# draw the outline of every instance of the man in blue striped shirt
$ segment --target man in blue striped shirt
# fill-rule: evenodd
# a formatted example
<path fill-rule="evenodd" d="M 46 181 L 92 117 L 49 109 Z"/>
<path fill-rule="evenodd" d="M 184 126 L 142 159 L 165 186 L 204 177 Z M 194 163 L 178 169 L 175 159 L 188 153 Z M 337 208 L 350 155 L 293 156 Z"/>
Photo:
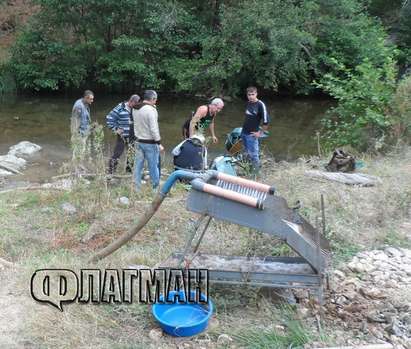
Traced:
<path fill-rule="evenodd" d="M 246 106 L 245 117 L 244 123 L 242 129 L 241 137 L 245 151 L 251 160 L 255 173 L 258 173 L 260 167 L 259 152 L 259 137 L 261 137 L 268 128 L 269 120 L 269 116 L 265 104 L 257 98 L 257 88 L 252 86 L 247 88 L 247 94 L 248 102 Z M 262 122 L 262 130 L 260 130 L 260 125 Z"/>
<path fill-rule="evenodd" d="M 127 102 L 120 102 L 106 117 L 106 124 L 115 134 L 117 136 L 113 154 L 109 162 L 108 174 L 113 174 L 117 166 L 119 159 L 123 153 L 125 148 L 129 149 L 133 149 L 135 137 L 134 134 L 134 129 L 132 111 L 139 104 L 140 98 L 137 94 L 131 96 Z M 134 156 L 127 156 L 127 163 L 126 172 L 132 172 L 133 165 L 129 162 Z"/>

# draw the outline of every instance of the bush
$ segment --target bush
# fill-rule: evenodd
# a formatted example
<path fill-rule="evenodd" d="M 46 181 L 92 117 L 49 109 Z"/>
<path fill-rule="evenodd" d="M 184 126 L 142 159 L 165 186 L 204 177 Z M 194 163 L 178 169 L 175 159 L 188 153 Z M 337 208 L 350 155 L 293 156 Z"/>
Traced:
<path fill-rule="evenodd" d="M 13 75 L 11 71 L 10 66 L 3 64 L 2 66 L 0 63 L 0 95 L 7 93 L 14 92 L 16 89 L 16 83 L 14 79 Z"/>
<path fill-rule="evenodd" d="M 403 78 L 399 83 L 394 96 L 391 103 L 392 115 L 392 125 L 393 123 L 392 134 L 393 140 L 410 140 L 411 134 L 411 74 Z"/>
<path fill-rule="evenodd" d="M 390 106 L 395 90 L 395 79 L 397 71 L 394 59 L 394 50 L 386 47 L 382 41 L 376 50 L 385 50 L 385 60 L 383 64 L 377 65 L 366 59 L 353 69 L 349 69 L 344 65 L 334 60 L 339 75 L 333 74 L 326 74 L 321 82 L 315 85 L 326 91 L 338 101 L 338 106 L 330 110 L 322 121 L 324 129 L 323 139 L 326 147 L 329 148 L 349 145 L 360 151 L 373 150 L 379 150 L 387 144 L 387 139 L 395 122 L 390 113 Z"/>

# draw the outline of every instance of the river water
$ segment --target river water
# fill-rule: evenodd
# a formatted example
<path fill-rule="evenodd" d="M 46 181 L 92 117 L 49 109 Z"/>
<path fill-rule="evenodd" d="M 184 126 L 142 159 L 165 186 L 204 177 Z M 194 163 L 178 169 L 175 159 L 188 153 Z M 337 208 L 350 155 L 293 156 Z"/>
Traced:
<path fill-rule="evenodd" d="M 0 100 L 0 155 L 6 154 L 9 147 L 21 141 L 26 140 L 38 144 L 43 147 L 43 151 L 32 159 L 23 176 L 14 177 L 19 180 L 38 181 L 45 181 L 49 177 L 56 174 L 62 162 L 68 160 L 71 156 L 69 145 L 70 133 L 69 128 L 71 109 L 76 98 L 59 96 L 39 97 L 3 96 Z M 278 160 L 292 160 L 300 156 L 315 154 L 316 150 L 315 131 L 319 128 L 319 121 L 326 111 L 332 104 L 331 100 L 278 98 L 274 100 L 264 100 L 271 116 L 270 137 L 264 140 L 264 149 Z M 170 150 L 181 141 L 181 127 L 184 121 L 198 105 L 204 104 L 204 100 L 198 99 L 189 99 L 185 97 L 160 97 L 158 101 L 158 106 L 160 129 L 163 144 L 166 148 L 166 156 L 170 157 Z M 219 139 L 218 145 L 211 145 L 209 149 L 211 157 L 224 152 L 224 141 L 227 133 L 234 128 L 242 125 L 244 114 L 245 100 L 238 99 L 226 103 L 225 108 L 216 117 L 216 134 Z M 107 113 L 122 100 L 123 96 L 101 96 L 96 94 L 95 101 L 91 107 L 91 113 L 92 119 L 104 124 Z M 110 132 L 106 132 L 106 152 L 110 154 L 115 138 Z"/>

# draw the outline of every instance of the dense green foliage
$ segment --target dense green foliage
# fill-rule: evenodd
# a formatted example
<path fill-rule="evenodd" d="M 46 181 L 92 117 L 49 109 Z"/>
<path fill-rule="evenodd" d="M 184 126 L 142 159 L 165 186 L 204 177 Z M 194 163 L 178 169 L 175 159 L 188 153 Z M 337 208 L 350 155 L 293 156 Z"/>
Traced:
<path fill-rule="evenodd" d="M 0 63 L 0 95 L 12 92 L 16 90 L 16 87 L 14 78 L 13 73 L 9 65 Z"/>
<path fill-rule="evenodd" d="M 369 60 L 365 60 L 353 69 L 348 69 L 345 65 L 335 61 L 336 66 L 341 74 L 337 75 L 326 74 L 322 81 L 318 86 L 322 88 L 338 100 L 338 106 L 328 111 L 328 118 L 322 120 L 326 131 L 324 136 L 327 144 L 331 147 L 349 145 L 360 150 L 372 149 L 377 150 L 383 147 L 393 125 L 394 120 L 390 114 L 390 107 L 395 89 L 395 80 L 397 72 L 392 54 L 382 44 L 376 49 L 386 54 L 386 61 L 380 65 L 376 65 Z"/>
<path fill-rule="evenodd" d="M 392 99 L 391 106 L 391 116 L 393 124 L 392 136 L 398 140 L 411 140 L 411 74 L 407 76 L 404 76 L 398 85 L 395 93 Z"/>
<path fill-rule="evenodd" d="M 171 92 L 211 95 L 236 95 L 248 85 L 256 85 L 273 94 L 279 91 L 295 94 L 308 94 L 319 88 L 339 101 L 339 105 L 330 112 L 324 122 L 324 138 L 329 146 L 350 145 L 358 149 L 380 149 L 399 130 L 407 130 L 405 118 L 393 105 L 397 64 L 402 74 L 411 62 L 411 2 L 402 0 L 385 1 L 381 0 L 194 0 L 160 0 L 153 2 L 145 0 L 32 0 L 38 5 L 39 11 L 21 33 L 12 50 L 12 59 L 0 74 L 0 91 L 10 84 L 6 82 L 12 73 L 20 89 L 33 90 L 56 90 L 84 87 L 102 87 L 106 90 L 128 92 L 150 87 Z"/>
<path fill-rule="evenodd" d="M 366 59 L 378 65 L 384 61 L 375 48 L 385 34 L 379 22 L 368 16 L 361 0 L 255 0 L 249 1 L 211 0 L 207 1 L 163 0 L 152 2 L 145 0 L 88 0 L 35 0 L 40 6 L 40 11 L 20 36 L 13 49 L 12 63 L 19 87 L 26 89 L 58 89 L 96 84 L 115 89 L 128 89 L 150 87 L 171 91 L 210 94 L 215 93 L 234 94 L 247 85 L 256 84 L 271 91 L 282 89 L 297 93 L 309 93 L 312 89 L 311 81 L 336 70 L 332 62 L 336 59 L 350 69 Z"/>

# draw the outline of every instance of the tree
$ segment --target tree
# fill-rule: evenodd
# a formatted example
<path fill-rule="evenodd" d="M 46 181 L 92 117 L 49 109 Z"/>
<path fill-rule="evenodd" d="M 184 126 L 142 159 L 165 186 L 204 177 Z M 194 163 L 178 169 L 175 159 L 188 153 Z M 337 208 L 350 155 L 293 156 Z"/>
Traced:
<path fill-rule="evenodd" d="M 169 91 L 214 94 L 236 94 L 249 84 L 255 84 L 273 93 L 279 90 L 287 90 L 297 94 L 306 94 L 313 91 L 312 81 L 335 71 L 334 59 L 352 69 L 366 59 L 378 65 L 384 60 L 375 48 L 384 32 L 380 22 L 368 16 L 367 9 L 361 0 L 212 0 L 205 1 L 163 0 L 152 2 L 145 0 L 88 0 L 35 0 L 41 9 L 25 29 L 14 47 L 11 62 L 19 87 L 27 89 L 60 89 L 87 84 L 95 84 L 114 89 L 129 89 L 151 87 Z"/>

